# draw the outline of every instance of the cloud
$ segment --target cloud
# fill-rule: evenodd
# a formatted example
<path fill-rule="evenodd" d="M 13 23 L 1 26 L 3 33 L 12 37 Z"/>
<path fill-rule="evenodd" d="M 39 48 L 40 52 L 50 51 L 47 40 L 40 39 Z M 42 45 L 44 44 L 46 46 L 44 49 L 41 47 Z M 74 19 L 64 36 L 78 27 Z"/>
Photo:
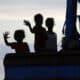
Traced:
<path fill-rule="evenodd" d="M 64 8 L 66 7 L 65 2 L 67 0 L 0 0 L 0 5 L 1 3 L 0 8 L 0 20 L 20 20 L 25 18 L 25 17 L 29 18 L 29 16 L 31 16 L 32 14 L 32 16 L 37 13 L 40 13 L 41 11 L 42 14 L 48 16 L 46 15 L 50 15 L 53 16 L 60 20 L 61 19 L 64 17 L 63 15 L 66 9 Z"/>
<path fill-rule="evenodd" d="M 1 8 L 0 9 L 0 20 L 21 20 L 27 17 L 28 18 L 33 17 L 35 14 L 40 13 L 41 13 L 45 16 L 50 16 L 55 17 L 60 20 L 61 20 L 65 17 L 64 13 L 65 15 L 66 9 L 67 8 L 57 8 L 59 7 L 53 8 L 48 8 L 50 7 L 46 8 L 47 7 L 41 8 L 37 8 L 39 7 L 35 8 L 36 7 L 31 8 L 26 8 L 19 6 L 21 7 L 17 6 L 19 7 L 9 7 L 5 8 L 7 7 L 3 8 L 5 7 Z M 64 6 L 63 5 L 63 7 L 64 7 Z"/>
<path fill-rule="evenodd" d="M 57 6 L 61 7 L 66 4 L 66 0 L 0 0 L 0 6 L 22 6 L 27 7 L 25 6 L 29 7 L 27 6 L 32 7 L 42 7 L 46 6 L 47 8 L 50 7 L 59 7 Z"/>
<path fill-rule="evenodd" d="M 50 4 L 54 4 L 56 1 L 56 4 L 63 4 L 64 1 L 67 1 L 65 0 L 0 0 L 0 4 L 21 4 L 19 3 L 26 4 L 31 3 L 35 4 L 33 3 L 37 4 L 35 3 L 44 4 L 48 4 L 48 6 L 50 2 Z"/>

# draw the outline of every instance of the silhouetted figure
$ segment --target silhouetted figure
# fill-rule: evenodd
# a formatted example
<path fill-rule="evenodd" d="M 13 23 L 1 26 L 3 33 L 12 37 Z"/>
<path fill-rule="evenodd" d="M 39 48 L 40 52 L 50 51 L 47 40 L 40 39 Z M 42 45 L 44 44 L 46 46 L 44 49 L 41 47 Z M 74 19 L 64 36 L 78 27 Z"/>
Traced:
<path fill-rule="evenodd" d="M 66 37 L 63 37 L 62 40 L 62 47 L 64 51 L 67 51 L 68 49 L 68 45 Z"/>
<path fill-rule="evenodd" d="M 63 31 L 62 31 L 65 36 L 65 37 L 62 38 L 62 45 L 63 51 L 66 51 L 64 52 L 69 51 L 67 52 L 76 51 L 80 51 L 80 39 L 79 38 L 80 35 L 79 34 L 75 35 L 79 37 L 76 38 L 74 38 L 70 40 L 69 41 L 65 34 L 66 30 L 66 21 L 63 27 Z M 80 16 L 79 15 L 77 16 L 79 20 L 79 27 L 80 25 L 80 17 L 79 19 Z M 77 30 L 77 32 L 78 32 L 78 31 Z M 75 33 L 76 33 L 76 32 L 75 31 Z"/>
<path fill-rule="evenodd" d="M 30 22 L 29 22 L 25 20 L 24 19 L 25 26 L 26 24 L 29 28 L 32 34 L 33 32 L 35 35 L 35 39 L 34 43 L 35 51 L 37 52 L 41 52 L 45 50 L 46 45 L 47 35 L 46 31 L 42 26 L 43 20 L 43 16 L 41 14 L 37 14 L 34 16 L 35 24 L 34 28 L 31 28 L 31 26 Z"/>
<path fill-rule="evenodd" d="M 75 54 L 79 54 L 80 52 L 80 41 L 79 40 L 75 40 L 75 39 L 70 42 L 68 42 L 66 37 L 63 37 L 62 40 L 62 50 L 58 53 L 63 54 L 68 54 L 66 55 Z"/>
<path fill-rule="evenodd" d="M 9 43 L 7 40 L 9 37 L 8 38 L 9 32 L 5 32 L 4 36 L 4 40 L 7 46 L 10 46 L 13 50 L 14 48 L 17 54 L 25 55 L 21 53 L 28 53 L 29 52 L 29 48 L 27 43 L 23 42 L 23 40 L 25 37 L 24 31 L 22 30 L 16 30 L 14 34 L 14 38 L 16 41 L 17 42 Z"/>
<path fill-rule="evenodd" d="M 47 18 L 46 21 L 46 26 L 48 29 L 47 33 L 48 37 L 46 45 L 47 50 L 52 53 L 58 52 L 57 51 L 57 36 L 55 32 L 53 32 L 54 24 L 54 18 Z"/>

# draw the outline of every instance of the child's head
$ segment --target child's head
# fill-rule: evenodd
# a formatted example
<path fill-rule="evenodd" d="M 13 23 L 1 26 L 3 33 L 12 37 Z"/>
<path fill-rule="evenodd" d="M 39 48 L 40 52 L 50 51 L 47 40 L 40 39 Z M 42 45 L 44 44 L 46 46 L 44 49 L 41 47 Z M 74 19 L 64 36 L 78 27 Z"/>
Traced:
<path fill-rule="evenodd" d="M 48 18 L 46 19 L 46 23 L 45 23 L 47 28 L 49 29 L 47 30 L 52 30 L 52 29 L 54 26 L 54 18 Z"/>
<path fill-rule="evenodd" d="M 17 42 L 22 42 L 25 37 L 25 35 L 24 30 L 16 30 L 14 34 L 14 37 Z"/>
<path fill-rule="evenodd" d="M 40 14 L 36 14 L 34 17 L 34 18 L 36 25 L 42 25 L 43 21 L 43 16 Z"/>

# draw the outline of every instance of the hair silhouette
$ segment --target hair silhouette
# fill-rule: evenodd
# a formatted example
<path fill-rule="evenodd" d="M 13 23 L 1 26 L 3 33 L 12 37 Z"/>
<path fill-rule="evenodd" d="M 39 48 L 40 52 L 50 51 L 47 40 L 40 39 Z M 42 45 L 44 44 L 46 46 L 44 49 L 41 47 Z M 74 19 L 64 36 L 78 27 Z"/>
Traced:
<path fill-rule="evenodd" d="M 30 22 L 25 20 L 24 21 L 24 22 L 29 28 L 32 34 L 33 32 L 35 35 L 34 47 L 36 52 L 44 51 L 46 46 L 47 34 L 45 28 L 44 29 L 42 25 L 43 23 L 43 16 L 39 13 L 40 14 L 36 14 L 34 17 L 35 25 L 32 29 Z"/>
<path fill-rule="evenodd" d="M 24 55 L 24 53 L 28 53 L 29 52 L 29 48 L 27 43 L 23 42 L 23 40 L 25 37 L 24 30 L 16 30 L 14 34 L 14 40 L 15 38 L 16 42 L 9 43 L 7 40 L 9 33 L 7 32 L 5 32 L 4 36 L 4 40 L 7 46 L 10 46 L 13 50 L 14 48 L 17 54 L 18 54 Z M 22 53 L 23 53 L 23 54 L 22 54 Z"/>
<path fill-rule="evenodd" d="M 40 14 L 36 14 L 34 17 L 35 24 L 38 25 L 40 25 L 41 26 L 43 22 L 43 16 Z M 37 26 L 37 27 L 38 27 L 39 26 Z"/>
<path fill-rule="evenodd" d="M 46 21 L 46 27 L 47 27 L 49 32 L 53 32 L 54 22 L 54 18 L 47 18 Z"/>
<path fill-rule="evenodd" d="M 17 42 L 22 42 L 25 37 L 24 31 L 22 30 L 19 30 L 15 31 L 14 37 Z"/>
<path fill-rule="evenodd" d="M 57 36 L 55 32 L 53 32 L 54 22 L 54 18 L 47 18 L 45 23 L 47 28 L 48 28 L 47 35 L 48 35 L 48 39 L 46 45 L 47 51 L 51 52 L 51 53 L 55 52 L 53 53 L 57 52 Z"/>

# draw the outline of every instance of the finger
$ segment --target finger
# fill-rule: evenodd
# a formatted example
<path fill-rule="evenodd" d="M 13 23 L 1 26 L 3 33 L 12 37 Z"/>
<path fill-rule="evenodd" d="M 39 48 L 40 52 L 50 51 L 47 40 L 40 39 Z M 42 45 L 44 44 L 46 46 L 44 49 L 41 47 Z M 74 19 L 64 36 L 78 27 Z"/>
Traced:
<path fill-rule="evenodd" d="M 9 32 L 6 32 L 5 35 L 9 35 Z"/>
<path fill-rule="evenodd" d="M 5 32 L 8 34 L 9 34 L 9 32 Z"/>

